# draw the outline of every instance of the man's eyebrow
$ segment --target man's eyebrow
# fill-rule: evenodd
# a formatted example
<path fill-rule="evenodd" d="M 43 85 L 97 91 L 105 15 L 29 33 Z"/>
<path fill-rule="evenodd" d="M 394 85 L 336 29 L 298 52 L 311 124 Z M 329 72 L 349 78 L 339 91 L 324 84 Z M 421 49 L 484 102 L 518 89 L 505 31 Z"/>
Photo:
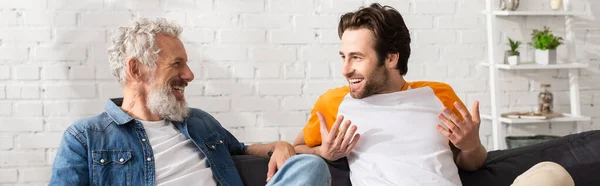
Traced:
<path fill-rule="evenodd" d="M 360 52 L 350 52 L 349 55 L 352 56 L 364 56 L 364 54 Z"/>
<path fill-rule="evenodd" d="M 184 58 L 180 57 L 176 57 L 173 61 L 173 63 L 176 62 L 185 62 Z"/>
<path fill-rule="evenodd" d="M 351 52 L 347 55 L 352 56 L 364 56 L 364 54 L 360 52 Z M 342 53 L 340 50 L 339 55 L 344 55 L 343 52 Z"/>

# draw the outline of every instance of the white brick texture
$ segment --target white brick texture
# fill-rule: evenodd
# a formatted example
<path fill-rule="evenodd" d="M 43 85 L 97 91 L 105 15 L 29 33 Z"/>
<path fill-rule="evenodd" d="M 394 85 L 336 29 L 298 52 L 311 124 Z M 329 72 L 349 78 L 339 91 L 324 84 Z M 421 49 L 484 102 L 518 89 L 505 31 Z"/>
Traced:
<path fill-rule="evenodd" d="M 17 169 L 11 169 L 8 168 L 4 169 L 0 169 L 0 183 L 8 184 L 9 183 L 15 183 L 17 182 L 17 178 L 18 174 L 17 173 Z"/>
<path fill-rule="evenodd" d="M 100 0 L 92 1 L 70 0 L 0 0 L 0 185 L 46 185 L 51 177 L 51 166 L 65 129 L 79 119 L 101 113 L 108 99 L 123 96 L 123 90 L 109 70 L 107 49 L 110 42 L 109 36 L 119 27 L 139 17 L 163 17 L 178 23 L 183 27 L 182 40 L 195 78 L 184 91 L 189 105 L 207 111 L 242 142 L 253 143 L 281 140 L 292 142 L 304 126 L 317 99 L 327 90 L 348 84 L 341 74 L 340 43 L 337 28 L 342 14 L 376 2 L 392 6 L 401 13 L 411 33 L 411 53 L 408 73 L 405 79 L 409 81 L 438 81 L 450 84 L 465 104 L 471 106 L 473 102 L 480 101 L 482 114 L 490 111 L 489 81 L 488 70 L 480 65 L 487 57 L 485 16 L 480 13 L 485 7 L 484 0 Z M 498 99 L 501 111 L 527 111 L 535 108 L 541 83 L 551 83 L 557 110 L 569 112 L 568 70 L 499 71 Z M 578 61 L 589 63 L 589 70 L 582 70 L 580 78 L 582 114 L 592 117 L 592 121 L 583 125 L 585 130 L 600 130 L 600 74 L 600 57 L 597 49 L 600 44 L 600 23 L 595 16 L 575 17 Z M 564 39 L 564 18 L 534 16 L 498 19 L 497 50 L 508 50 L 507 37 L 529 42 L 531 29 L 548 25 Z M 575 128 L 567 123 L 511 126 L 506 129 L 510 135 L 524 135 L 541 134 L 562 135 L 574 132 Z M 572 1 L 574 11 L 597 13 L 600 9 L 600 4 L 594 0 Z M 548 4 L 539 1 L 521 1 L 520 10 L 550 10 Z M 484 121 L 480 129 L 481 142 L 487 146 L 491 145 L 491 122 Z M 522 60 L 531 60 L 533 56 L 531 47 L 522 44 Z M 566 53 L 565 48 L 559 48 L 559 59 Z"/>
<path fill-rule="evenodd" d="M 9 149 L 13 148 L 13 136 L 8 134 L 0 134 L 0 149 Z"/>

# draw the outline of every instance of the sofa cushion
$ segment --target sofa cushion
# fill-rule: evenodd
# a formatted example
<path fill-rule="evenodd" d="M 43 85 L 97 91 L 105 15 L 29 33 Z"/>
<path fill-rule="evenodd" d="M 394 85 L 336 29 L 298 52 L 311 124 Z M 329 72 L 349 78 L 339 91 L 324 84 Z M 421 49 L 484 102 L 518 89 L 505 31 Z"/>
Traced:
<path fill-rule="evenodd" d="M 581 133 L 569 135 L 553 140 L 538 144 L 513 149 L 493 151 L 489 151 L 484 167 L 476 171 L 469 171 L 459 170 L 461 180 L 464 186 L 478 186 L 482 185 L 491 186 L 506 186 L 511 184 L 516 177 L 524 172 L 534 165 L 543 161 L 551 161 L 562 165 L 571 175 L 577 186 L 594 185 L 600 185 L 600 176 L 597 176 L 600 171 L 600 131 L 590 131 Z M 264 186 L 267 172 L 268 159 L 251 156 L 233 156 L 234 161 L 244 183 L 244 185 L 259 185 Z M 349 170 L 346 158 L 333 162 L 327 161 L 332 177 L 332 185 L 337 186 L 351 185 L 349 177 Z"/>

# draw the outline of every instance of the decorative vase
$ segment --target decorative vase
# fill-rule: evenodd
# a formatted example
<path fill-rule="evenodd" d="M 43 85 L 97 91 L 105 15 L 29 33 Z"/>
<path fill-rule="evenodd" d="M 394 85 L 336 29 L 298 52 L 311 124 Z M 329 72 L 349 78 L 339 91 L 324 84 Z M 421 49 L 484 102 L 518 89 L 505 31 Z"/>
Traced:
<path fill-rule="evenodd" d="M 507 60 L 508 60 L 508 64 L 513 65 L 518 65 L 520 62 L 520 56 L 518 55 L 512 55 L 514 56 L 509 56 Z"/>
<path fill-rule="evenodd" d="M 517 10 L 517 9 L 519 5 L 519 0 L 500 0 L 500 9 L 503 10 L 508 10 L 513 11 Z"/>
<path fill-rule="evenodd" d="M 535 62 L 538 64 L 545 65 L 554 64 L 558 63 L 556 61 L 556 50 L 544 50 L 536 49 L 535 52 Z"/>
<path fill-rule="evenodd" d="M 550 4 L 552 10 L 559 10 L 562 6 L 562 0 L 549 0 L 551 1 Z"/>

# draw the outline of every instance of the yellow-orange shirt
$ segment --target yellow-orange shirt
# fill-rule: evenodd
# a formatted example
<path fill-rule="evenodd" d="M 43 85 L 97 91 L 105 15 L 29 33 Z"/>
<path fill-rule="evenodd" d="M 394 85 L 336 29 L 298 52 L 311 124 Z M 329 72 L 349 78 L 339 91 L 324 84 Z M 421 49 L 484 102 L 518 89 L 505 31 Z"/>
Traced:
<path fill-rule="evenodd" d="M 330 130 L 338 114 L 338 108 L 345 96 L 349 93 L 350 89 L 347 85 L 333 89 L 331 89 L 319 97 L 312 110 L 309 120 L 303 130 L 306 144 L 310 147 L 321 145 L 320 125 L 318 117 L 316 114 L 317 111 L 321 113 L 326 120 L 328 130 Z M 454 91 L 448 84 L 437 82 L 416 81 L 414 82 L 406 82 L 401 91 L 405 91 L 409 86 L 413 89 L 423 87 L 430 87 L 434 92 L 437 97 L 444 106 L 452 110 L 457 115 L 462 118 L 460 113 L 454 106 L 454 102 L 458 102 L 464 106 L 464 105 L 455 93 Z"/>
<path fill-rule="evenodd" d="M 355 99 L 350 96 L 348 87 L 344 87 L 333 89 L 321 96 L 315 105 L 310 119 L 304 130 L 304 138 L 308 146 L 313 147 L 321 144 L 320 124 L 315 113 L 319 111 L 326 117 L 328 129 L 332 127 L 333 123 L 338 115 L 344 115 L 344 119 L 352 121 L 361 137 L 356 146 L 347 157 L 349 162 L 350 176 L 353 185 L 412 185 L 435 186 L 460 186 L 461 182 L 448 139 L 436 130 L 435 126 L 442 123 L 436 116 L 447 106 L 459 116 L 461 115 L 453 105 L 456 101 L 462 104 L 450 86 L 446 84 L 433 82 L 408 82 L 401 91 L 374 95 L 361 99 Z"/>

